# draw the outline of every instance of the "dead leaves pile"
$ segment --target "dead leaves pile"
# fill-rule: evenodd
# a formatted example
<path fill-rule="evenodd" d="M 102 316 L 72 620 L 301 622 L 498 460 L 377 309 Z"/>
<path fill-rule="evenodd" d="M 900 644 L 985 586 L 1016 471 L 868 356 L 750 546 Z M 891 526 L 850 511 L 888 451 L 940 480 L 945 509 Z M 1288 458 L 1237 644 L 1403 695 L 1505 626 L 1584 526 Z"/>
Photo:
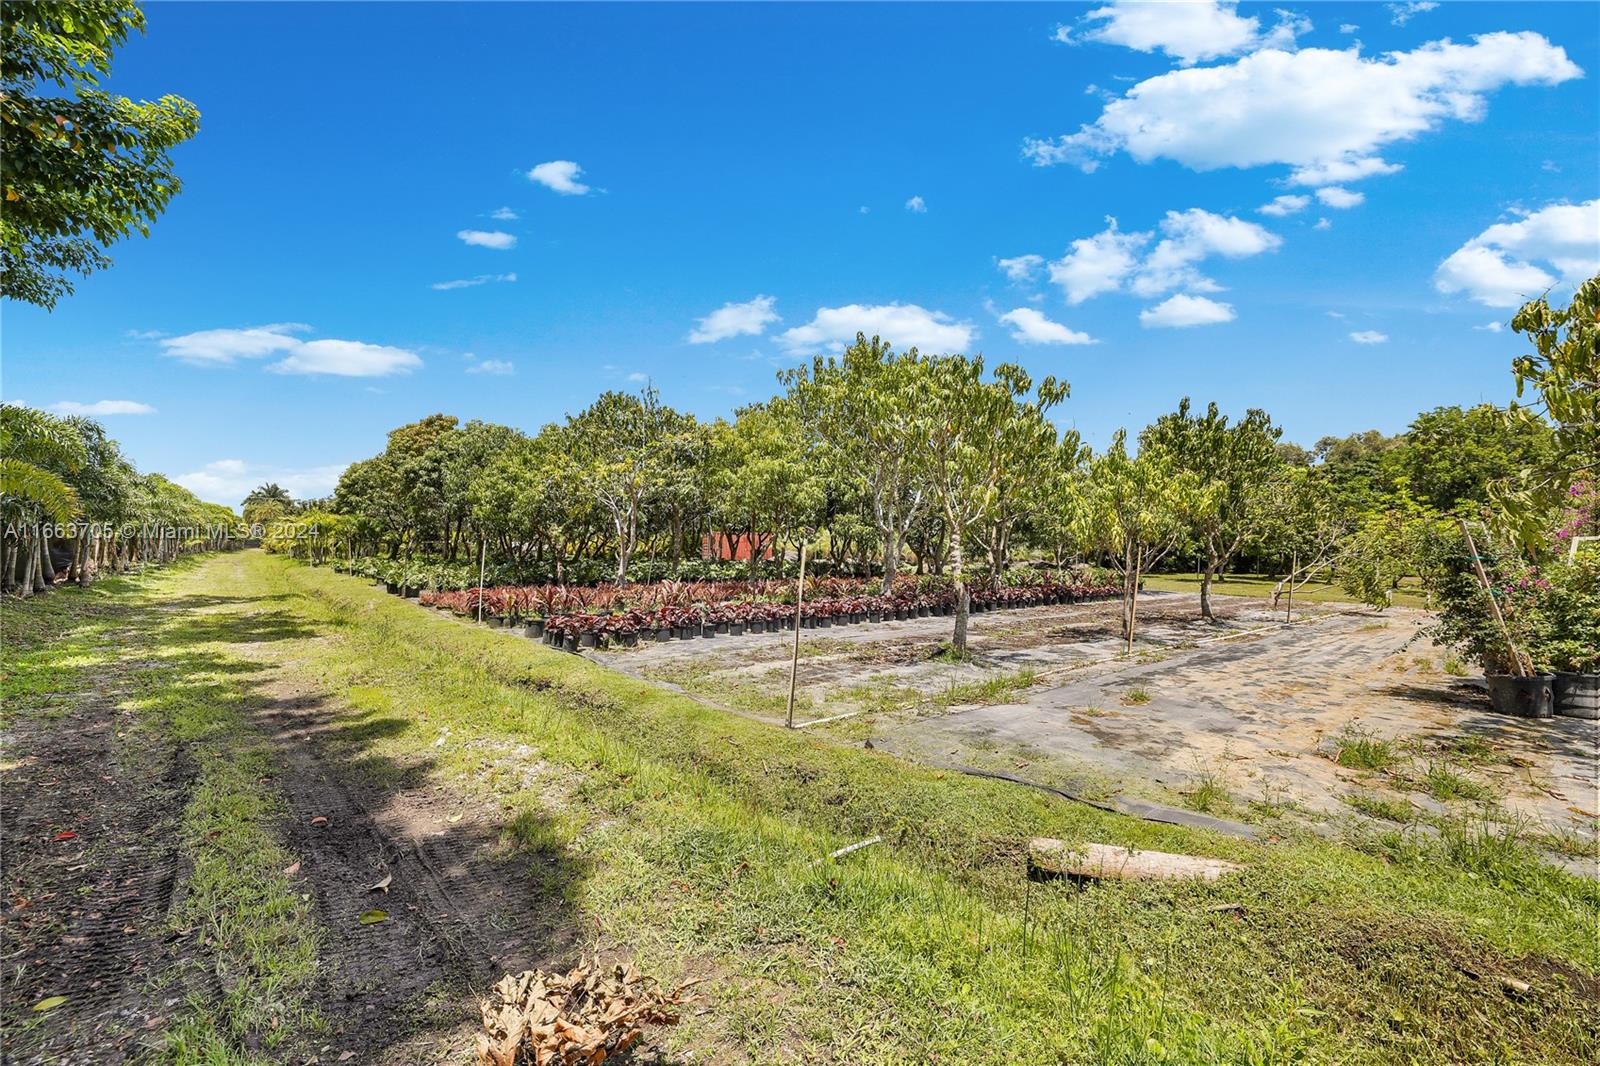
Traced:
<path fill-rule="evenodd" d="M 476 1040 L 479 1066 L 594 1066 L 629 1049 L 641 1038 L 643 1024 L 676 1024 L 685 988 L 664 994 L 653 980 L 643 977 L 631 964 L 617 965 L 607 973 L 595 962 L 581 962 L 564 975 L 535 970 L 503 977 L 481 1006 L 484 1030 Z"/>

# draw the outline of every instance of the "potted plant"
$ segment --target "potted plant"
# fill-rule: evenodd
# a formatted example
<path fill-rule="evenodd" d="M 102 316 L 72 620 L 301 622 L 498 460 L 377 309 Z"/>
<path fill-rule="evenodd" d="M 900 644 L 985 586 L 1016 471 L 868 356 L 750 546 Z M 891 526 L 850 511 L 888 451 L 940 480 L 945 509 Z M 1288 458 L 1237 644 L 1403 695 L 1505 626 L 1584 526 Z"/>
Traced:
<path fill-rule="evenodd" d="M 1590 550 L 1546 567 L 1543 573 L 1548 583 L 1541 603 L 1542 634 L 1535 656 L 1554 673 L 1553 696 L 1555 713 L 1572 718 L 1600 719 L 1600 552 Z"/>
<path fill-rule="evenodd" d="M 1544 718 L 1554 715 L 1553 675 L 1538 668 L 1532 653 L 1541 627 L 1540 598 L 1548 582 L 1509 547 L 1497 550 L 1486 541 L 1477 550 L 1489 554 L 1488 589 L 1462 548 L 1451 545 L 1435 561 L 1427 582 L 1438 604 L 1438 619 L 1427 632 L 1436 642 L 1451 647 L 1483 668 L 1492 704 L 1499 712 L 1521 717 Z"/>

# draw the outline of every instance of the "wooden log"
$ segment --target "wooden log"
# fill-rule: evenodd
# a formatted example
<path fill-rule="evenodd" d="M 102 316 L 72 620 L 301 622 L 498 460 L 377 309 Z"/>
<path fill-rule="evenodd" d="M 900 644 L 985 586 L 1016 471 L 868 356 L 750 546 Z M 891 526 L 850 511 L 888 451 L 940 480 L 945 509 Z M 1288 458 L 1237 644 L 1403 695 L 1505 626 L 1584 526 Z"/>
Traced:
<path fill-rule="evenodd" d="M 1238 864 L 1216 859 L 1151 851 L 1138 851 L 1112 845 L 1093 843 L 1068 844 L 1056 838 L 1033 838 L 1030 844 L 1030 866 L 1045 873 L 1096 880 L 1214 880 L 1243 868 Z"/>

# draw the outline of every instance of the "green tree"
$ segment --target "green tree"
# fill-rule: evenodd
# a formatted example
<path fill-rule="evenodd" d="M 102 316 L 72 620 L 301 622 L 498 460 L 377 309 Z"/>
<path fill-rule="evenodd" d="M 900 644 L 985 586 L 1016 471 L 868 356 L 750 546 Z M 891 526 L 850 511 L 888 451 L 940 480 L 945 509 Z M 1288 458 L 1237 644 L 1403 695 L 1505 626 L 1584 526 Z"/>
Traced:
<path fill-rule="evenodd" d="M 733 423 L 720 423 L 713 433 L 714 449 L 710 497 L 726 531 L 744 533 L 750 546 L 749 579 L 755 580 L 760 558 L 773 543 L 789 539 L 801 526 L 814 525 L 823 502 L 823 484 L 806 449 L 806 439 L 792 405 L 780 400 L 740 408 Z"/>
<path fill-rule="evenodd" d="M 858 333 L 856 340 L 839 358 L 816 358 L 810 368 L 800 367 L 781 375 L 812 434 L 818 440 L 820 456 L 836 478 L 859 489 L 869 503 L 871 519 L 883 546 L 883 591 L 890 589 L 898 570 L 903 543 L 927 505 L 928 493 L 921 463 L 925 432 L 918 407 L 925 368 L 915 349 L 897 356 L 888 343 Z"/>
<path fill-rule="evenodd" d="M 648 387 L 637 396 L 611 390 L 603 394 L 588 408 L 568 421 L 567 432 L 582 474 L 582 482 L 610 521 L 615 540 L 617 562 L 616 581 L 626 581 L 628 564 L 638 543 L 646 503 L 659 474 L 664 457 L 663 453 L 674 413 L 661 404 L 656 389 Z"/>
<path fill-rule="evenodd" d="M 1489 404 L 1465 408 L 1457 406 L 1441 407 L 1418 415 L 1403 438 L 1403 468 L 1414 496 L 1420 502 L 1442 513 L 1478 512 L 1487 501 L 1490 484 L 1512 477 L 1525 469 L 1542 467 L 1550 454 L 1553 434 L 1549 425 L 1539 418 L 1507 418 L 1507 413 Z"/>
<path fill-rule="evenodd" d="M 1189 398 L 1183 398 L 1176 412 L 1162 416 L 1141 435 L 1141 450 L 1156 450 L 1169 458 L 1174 469 L 1191 474 L 1202 491 L 1197 495 L 1189 526 L 1204 558 L 1200 608 L 1202 618 L 1215 621 L 1209 595 L 1214 578 L 1268 522 L 1273 480 L 1282 475 L 1284 465 L 1277 452 L 1278 429 L 1263 410 L 1251 409 L 1242 420 L 1232 425 L 1212 402 L 1203 415 L 1192 413 Z"/>
<path fill-rule="evenodd" d="M 96 89 L 99 79 L 110 72 L 113 50 L 124 43 L 130 31 L 144 28 L 144 15 L 135 5 L 117 0 L 8 0 L 0 5 L 4 44 L 0 59 L 0 153 L 4 158 L 4 210 L 0 217 L 0 295 L 49 308 L 74 289 L 68 273 L 85 274 L 111 264 L 103 248 L 133 232 L 148 235 L 150 224 L 180 189 L 168 152 L 197 133 L 200 113 L 186 100 L 170 94 L 155 102 L 137 102 Z M 45 85 L 64 90 L 60 96 L 40 93 Z"/>
<path fill-rule="evenodd" d="M 1018 366 L 1003 363 L 995 368 L 993 380 L 984 380 L 983 358 L 951 355 L 923 359 L 924 374 L 915 400 L 921 443 L 918 453 L 923 476 L 948 530 L 950 549 L 950 575 L 957 600 L 952 646 L 957 654 L 965 654 L 970 597 L 966 576 L 964 542 L 981 521 L 992 514 L 1018 453 L 1041 439 L 1040 424 L 1048 411 L 1067 397 L 1068 385 L 1047 377 L 1039 385 L 1034 399 L 1032 379 Z"/>
<path fill-rule="evenodd" d="M 1155 449 L 1142 449 L 1131 457 L 1127 451 L 1125 431 L 1116 432 L 1109 448 L 1091 461 L 1082 496 L 1080 515 L 1082 541 L 1102 551 L 1120 576 L 1122 589 L 1122 635 L 1131 654 L 1135 637 L 1140 581 L 1180 543 L 1197 509 L 1204 507 L 1204 488 L 1193 472 L 1178 469 L 1169 453 Z"/>

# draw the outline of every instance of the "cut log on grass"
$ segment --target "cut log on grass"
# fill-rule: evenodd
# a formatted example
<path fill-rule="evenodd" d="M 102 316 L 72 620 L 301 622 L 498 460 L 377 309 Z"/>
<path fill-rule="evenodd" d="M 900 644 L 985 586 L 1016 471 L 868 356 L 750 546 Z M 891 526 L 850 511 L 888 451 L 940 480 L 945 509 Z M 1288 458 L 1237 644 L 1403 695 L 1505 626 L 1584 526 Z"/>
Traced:
<path fill-rule="evenodd" d="M 1093 843 L 1070 844 L 1054 838 L 1033 838 L 1030 844 L 1030 867 L 1043 873 L 1093 880 L 1214 880 L 1243 868 L 1237 864 L 1217 859 L 1152 851 L 1138 851 L 1112 845 Z"/>

